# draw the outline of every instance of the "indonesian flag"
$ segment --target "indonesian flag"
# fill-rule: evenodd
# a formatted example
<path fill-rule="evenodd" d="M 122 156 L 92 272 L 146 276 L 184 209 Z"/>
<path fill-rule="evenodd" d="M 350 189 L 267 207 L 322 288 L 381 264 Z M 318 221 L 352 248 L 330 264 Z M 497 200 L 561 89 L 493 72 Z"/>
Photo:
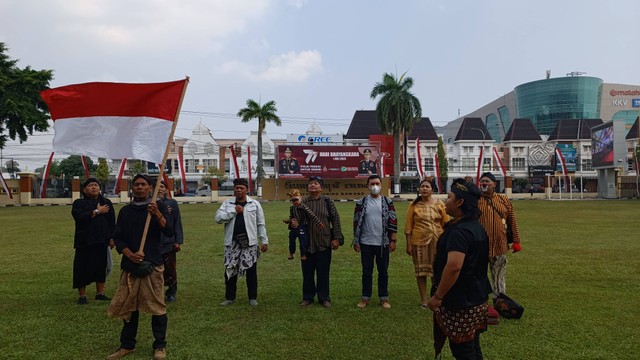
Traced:
<path fill-rule="evenodd" d="M 45 168 L 43 172 L 43 177 L 40 189 L 40 197 L 42 198 L 46 198 L 47 183 L 49 176 L 50 168 L 53 157 L 54 156 L 54 152 L 53 151 L 50 155 L 49 159 Z"/>
<path fill-rule="evenodd" d="M 240 178 L 240 174 L 237 160 L 236 151 L 236 144 L 235 143 L 232 145 L 228 147 L 231 149 L 231 155 L 233 162 L 235 172 L 233 177 L 229 176 L 233 179 L 238 178 Z"/>
<path fill-rule="evenodd" d="M 417 167 L 418 171 L 418 175 L 421 180 L 424 178 L 424 170 L 422 165 L 422 161 L 420 147 L 420 143 L 419 136 L 416 140 Z"/>
<path fill-rule="evenodd" d="M 120 187 L 121 179 L 122 179 L 126 164 L 127 164 L 127 158 L 123 158 L 125 159 L 122 159 L 119 169 L 117 177 L 116 184 L 114 191 L 115 194 L 119 195 L 120 191 Z"/>
<path fill-rule="evenodd" d="M 505 176 L 506 178 L 506 171 L 504 167 L 503 163 L 496 149 L 497 148 L 493 148 L 493 154 L 500 171 L 504 178 Z"/>
<path fill-rule="evenodd" d="M 53 151 L 57 152 L 115 159 L 132 158 L 162 164 L 166 147 L 181 103 L 183 93 L 188 79 L 178 81 L 161 83 L 116 83 L 98 82 L 70 85 L 42 91 L 41 96 L 47 104 L 54 123 Z"/>
<path fill-rule="evenodd" d="M 481 147 L 479 156 L 478 161 L 477 173 L 476 182 L 476 186 L 479 186 L 479 182 L 483 163 L 483 157 L 484 143 Z"/>
<path fill-rule="evenodd" d="M 85 177 L 86 179 L 90 178 L 90 174 L 86 160 L 86 158 L 83 154 L 81 157 L 82 163 L 85 173 Z"/>
<path fill-rule="evenodd" d="M 4 178 L 2 175 L 2 173 L 0 170 L 0 182 L 1 182 L 4 189 L 9 198 L 9 199 L 13 199 L 13 197 L 9 187 Z"/>
<path fill-rule="evenodd" d="M 437 153 L 434 156 L 434 160 L 435 176 L 436 176 L 439 193 L 442 193 L 442 188 L 441 179 L 439 162 Z"/>
<path fill-rule="evenodd" d="M 252 171 L 251 166 L 252 168 L 251 159 L 251 150 L 249 145 L 247 145 L 248 171 L 248 176 L 249 192 L 250 196 L 252 193 Z"/>
<path fill-rule="evenodd" d="M 560 149 L 556 147 L 555 152 L 556 150 L 556 155 L 561 166 L 563 175 L 565 176 L 565 183 L 568 189 L 570 188 L 569 183 L 570 182 L 566 166 L 565 160 Z"/>
<path fill-rule="evenodd" d="M 183 150 L 182 146 L 179 150 L 178 155 L 178 160 L 179 164 L 178 165 L 179 175 L 181 182 L 181 192 L 184 194 L 188 190 L 187 187 L 186 177 L 185 173 L 183 155 Z"/>

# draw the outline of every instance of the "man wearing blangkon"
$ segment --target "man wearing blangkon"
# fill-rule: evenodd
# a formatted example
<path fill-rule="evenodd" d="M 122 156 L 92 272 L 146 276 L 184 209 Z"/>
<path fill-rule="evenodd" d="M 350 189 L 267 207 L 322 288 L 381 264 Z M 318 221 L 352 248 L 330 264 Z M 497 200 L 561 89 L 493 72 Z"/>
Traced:
<path fill-rule="evenodd" d="M 481 175 L 480 180 L 480 188 L 482 195 L 478 202 L 478 206 L 481 212 L 480 221 L 488 235 L 489 241 L 489 261 L 494 299 L 501 293 L 506 294 L 506 284 L 505 280 L 507 259 L 506 254 L 508 250 L 509 246 L 507 242 L 507 228 L 510 229 L 513 235 L 513 243 L 511 247 L 514 253 L 521 250 L 519 233 L 514 211 L 511 202 L 506 195 L 497 194 L 495 191 L 496 183 L 496 178 L 492 173 L 486 172 Z"/>
<path fill-rule="evenodd" d="M 233 181 L 234 185 L 234 198 L 225 200 L 215 214 L 215 219 L 218 224 L 224 224 L 224 234 L 225 300 L 219 306 L 227 306 L 235 303 L 238 277 L 246 275 L 249 302 L 250 306 L 257 306 L 257 291 L 258 287 L 257 272 L 257 262 L 261 252 L 267 251 L 268 241 L 263 210 L 259 202 L 247 196 L 248 186 L 248 179 L 238 178 Z M 261 244 L 257 246 L 260 239 Z"/>
<path fill-rule="evenodd" d="M 323 224 L 322 228 L 313 226 L 309 230 L 309 244 L 307 252 L 307 260 L 301 262 L 303 277 L 303 299 L 301 306 L 306 307 L 312 304 L 316 295 L 320 304 L 327 309 L 332 306 L 329 291 L 330 270 L 332 251 L 338 249 L 341 240 L 343 240 L 339 214 L 333 201 L 322 194 L 324 182 L 320 177 L 313 176 L 309 178 L 308 189 L 309 196 L 303 199 L 303 203 L 318 217 Z"/>

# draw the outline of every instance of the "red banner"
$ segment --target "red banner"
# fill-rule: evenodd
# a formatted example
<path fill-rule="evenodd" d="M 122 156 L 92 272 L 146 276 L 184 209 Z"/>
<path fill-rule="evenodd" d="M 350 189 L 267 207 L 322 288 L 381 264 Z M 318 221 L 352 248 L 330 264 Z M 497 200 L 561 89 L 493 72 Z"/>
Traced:
<path fill-rule="evenodd" d="M 378 148 L 374 146 L 331 146 L 298 145 L 294 146 L 278 146 L 278 160 L 276 167 L 279 177 L 296 178 L 315 176 L 330 178 L 350 178 L 367 177 L 373 174 L 378 174 L 380 153 Z"/>

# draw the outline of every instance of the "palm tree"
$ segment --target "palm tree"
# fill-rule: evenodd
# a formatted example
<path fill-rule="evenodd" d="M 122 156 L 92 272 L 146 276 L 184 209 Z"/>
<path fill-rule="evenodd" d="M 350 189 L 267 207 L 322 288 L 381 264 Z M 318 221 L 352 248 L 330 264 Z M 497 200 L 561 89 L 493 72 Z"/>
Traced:
<path fill-rule="evenodd" d="M 248 122 L 255 118 L 258 119 L 258 137 L 257 139 L 258 143 L 257 176 L 257 181 L 256 181 L 258 188 L 261 184 L 261 181 L 264 175 L 262 155 L 262 136 L 267 122 L 272 122 L 281 127 L 281 120 L 276 114 L 277 111 L 276 104 L 273 100 L 268 102 L 261 106 L 261 105 L 252 99 L 248 99 L 246 103 L 246 107 L 239 110 L 237 116 L 242 118 L 241 122 Z"/>
<path fill-rule="evenodd" d="M 406 72 L 398 79 L 393 74 L 384 73 L 382 83 L 375 83 L 370 95 L 371 99 L 381 96 L 376 107 L 376 116 L 378 125 L 382 132 L 394 135 L 394 180 L 397 190 L 393 191 L 399 193 L 400 175 L 400 146 L 401 136 L 411 132 L 414 123 L 420 120 L 422 113 L 420 101 L 410 91 L 413 85 L 413 80 L 410 76 L 405 78 Z"/>

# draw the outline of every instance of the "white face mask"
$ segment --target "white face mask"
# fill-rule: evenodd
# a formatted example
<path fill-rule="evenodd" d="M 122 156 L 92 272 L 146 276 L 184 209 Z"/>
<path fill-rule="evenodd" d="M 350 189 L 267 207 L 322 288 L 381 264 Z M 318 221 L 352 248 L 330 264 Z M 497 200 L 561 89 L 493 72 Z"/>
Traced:
<path fill-rule="evenodd" d="M 370 190 L 371 194 L 376 195 L 380 194 L 381 190 L 381 187 L 377 185 L 374 185 L 370 187 Z"/>

